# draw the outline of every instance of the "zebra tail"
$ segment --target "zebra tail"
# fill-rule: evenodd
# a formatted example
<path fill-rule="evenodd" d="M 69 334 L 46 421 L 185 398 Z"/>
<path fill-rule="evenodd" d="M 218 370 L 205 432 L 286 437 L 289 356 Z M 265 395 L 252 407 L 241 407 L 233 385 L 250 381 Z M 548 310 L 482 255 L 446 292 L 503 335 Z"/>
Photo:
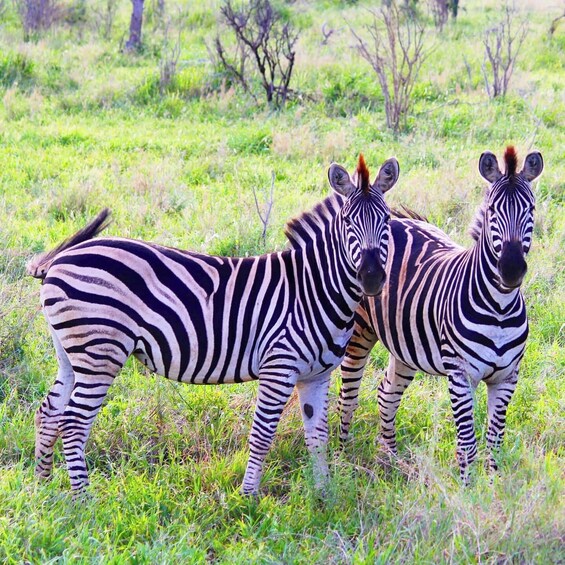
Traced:
<path fill-rule="evenodd" d="M 44 279 L 52 263 L 60 253 L 78 244 L 86 241 L 95 237 L 111 223 L 110 216 L 110 210 L 106 208 L 100 212 L 96 218 L 83 228 L 57 246 L 52 250 L 38 254 L 29 261 L 26 267 L 27 274 L 35 278 Z"/>

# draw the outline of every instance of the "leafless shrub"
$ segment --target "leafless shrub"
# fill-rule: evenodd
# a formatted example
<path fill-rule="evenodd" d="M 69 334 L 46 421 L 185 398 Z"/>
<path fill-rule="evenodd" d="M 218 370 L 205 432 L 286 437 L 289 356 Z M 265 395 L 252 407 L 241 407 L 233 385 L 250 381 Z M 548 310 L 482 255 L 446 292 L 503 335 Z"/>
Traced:
<path fill-rule="evenodd" d="M 435 27 L 441 32 L 448 21 L 449 17 L 450 0 L 428 0 L 428 7 L 433 19 Z"/>
<path fill-rule="evenodd" d="M 261 207 L 258 200 L 257 191 L 255 187 L 253 187 L 253 194 L 257 212 L 264 228 L 261 237 L 264 248 L 266 245 L 266 236 L 268 227 L 270 220 L 270 216 L 274 201 L 274 194 L 275 174 L 273 170 L 271 177 L 271 183 L 269 196 L 264 205 Z"/>
<path fill-rule="evenodd" d="M 552 20 L 552 22 L 550 26 L 549 33 L 550 37 L 552 37 L 557 29 L 558 26 L 561 20 L 565 18 L 565 10 L 561 15 Z M 1 14 L 1 9 L 0 12 Z"/>
<path fill-rule="evenodd" d="M 14 4 L 18 13 L 24 32 L 24 38 L 26 41 L 39 32 L 47 30 L 62 17 L 63 10 L 61 4 L 56 0 L 14 0 Z"/>
<path fill-rule="evenodd" d="M 159 64 L 160 74 L 159 87 L 162 94 L 174 79 L 177 73 L 177 68 L 181 52 L 181 38 L 182 26 L 179 21 L 176 32 L 176 40 L 172 43 L 171 38 L 172 33 L 171 29 L 172 25 L 170 18 L 165 24 L 163 44 Z"/>
<path fill-rule="evenodd" d="M 525 20 L 516 21 L 516 10 L 507 3 L 504 8 L 503 19 L 495 26 L 486 31 L 483 40 L 485 52 L 482 70 L 488 97 L 493 98 L 506 94 L 509 82 L 512 75 L 517 57 L 528 32 Z"/>
<path fill-rule="evenodd" d="M 152 25 L 154 29 L 158 29 L 165 28 L 168 22 L 166 15 L 166 11 L 165 0 L 151 0 L 150 9 L 148 12 L 148 16 L 151 21 Z"/>
<path fill-rule="evenodd" d="M 0 0 L 0 20 L 2 20 L 8 9 L 7 0 Z"/>
<path fill-rule="evenodd" d="M 269 0 L 251 0 L 240 9 L 235 9 L 231 0 L 226 0 L 221 9 L 221 21 L 235 34 L 236 45 L 230 57 L 218 34 L 215 40 L 215 50 L 220 64 L 227 73 L 243 87 L 245 91 L 253 95 L 252 78 L 248 63 L 254 61 L 255 71 L 259 73 L 261 84 L 269 104 L 279 107 L 283 106 L 291 94 L 290 82 L 295 62 L 295 46 L 299 35 L 289 23 L 283 23 L 281 17 Z"/>
<path fill-rule="evenodd" d="M 92 11 L 94 16 L 93 20 L 96 29 L 105 39 L 109 39 L 111 36 L 117 11 L 118 7 L 118 3 L 113 0 L 106 0 L 101 7 L 93 6 Z"/>
<path fill-rule="evenodd" d="M 324 22 L 322 25 L 321 31 L 323 38 L 321 44 L 323 45 L 327 45 L 330 38 L 336 31 L 340 31 L 333 28 L 328 28 L 327 23 L 328 22 Z"/>
<path fill-rule="evenodd" d="M 378 11 L 370 11 L 373 17 L 373 22 L 365 26 L 370 36 L 368 41 L 350 27 L 351 31 L 357 42 L 356 46 L 361 56 L 370 63 L 378 78 L 385 101 L 386 126 L 398 132 L 406 123 L 407 115 L 411 107 L 411 96 L 418 73 L 428 53 L 424 49 L 424 27 L 411 10 L 399 7 L 395 0 L 392 0 Z"/>

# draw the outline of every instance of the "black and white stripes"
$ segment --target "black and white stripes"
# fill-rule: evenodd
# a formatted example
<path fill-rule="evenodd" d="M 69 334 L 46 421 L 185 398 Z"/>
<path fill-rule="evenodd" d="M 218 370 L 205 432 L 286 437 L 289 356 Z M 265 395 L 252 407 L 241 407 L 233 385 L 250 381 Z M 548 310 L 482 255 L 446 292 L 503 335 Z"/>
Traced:
<path fill-rule="evenodd" d="M 356 317 L 354 332 L 342 366 L 343 384 L 340 396 L 341 422 L 340 438 L 346 440 L 357 401 L 359 385 L 368 356 L 378 338 L 391 353 L 387 373 L 379 387 L 379 404 L 382 441 L 391 452 L 396 453 L 395 418 L 401 397 L 417 370 L 448 376 L 449 390 L 457 431 L 457 455 L 463 480 L 467 481 L 467 468 L 477 455 L 473 416 L 473 390 L 482 379 L 488 387 L 488 423 L 487 441 L 491 451 L 490 467 L 496 469 L 495 453 L 504 433 L 506 410 L 517 382 L 519 364 L 524 352 L 528 328 L 525 304 L 519 288 L 526 271 L 525 256 L 530 249 L 533 226 L 534 196 L 530 184 L 543 170 L 543 161 L 540 153 L 531 153 L 526 157 L 523 171 L 516 173 L 516 152 L 510 146 L 505 153 L 506 173 L 502 174 L 493 153 L 483 153 L 479 163 L 479 171 L 491 184 L 472 229 L 476 244 L 467 251 L 453 243 L 443 232 L 427 223 L 411 218 L 394 219 L 391 223 L 389 262 L 386 269 L 389 279 L 380 298 L 364 299 Z"/>
<path fill-rule="evenodd" d="M 259 379 L 259 389 L 256 410 L 250 437 L 250 456 L 242 487 L 243 493 L 257 493 L 265 459 L 284 406 L 296 385 L 299 394 L 308 449 L 313 454 L 316 479 L 321 486 L 327 474 L 325 448 L 327 441 L 327 395 L 330 372 L 341 362 L 352 331 L 354 313 L 363 293 L 379 293 L 384 281 L 389 213 L 382 194 L 396 183 L 399 171 L 396 159 L 386 161 L 371 187 L 362 157 L 353 178 L 343 168 L 333 164 L 329 172 L 330 183 L 338 193 L 289 224 L 287 231 L 293 249 L 252 258 L 215 257 L 122 238 L 90 239 L 105 225 L 106 213 L 55 250 L 31 262 L 29 273 L 44 280 L 40 295 L 59 360 L 58 378 L 36 414 L 36 453 L 38 474 L 48 477 L 52 470 L 54 443 L 60 434 L 73 490 L 80 491 L 89 483 L 83 451 L 94 419 L 114 378 L 131 354 L 155 372 L 175 380 L 197 384 L 233 383 Z M 375 264 L 366 257 L 379 257 Z"/>

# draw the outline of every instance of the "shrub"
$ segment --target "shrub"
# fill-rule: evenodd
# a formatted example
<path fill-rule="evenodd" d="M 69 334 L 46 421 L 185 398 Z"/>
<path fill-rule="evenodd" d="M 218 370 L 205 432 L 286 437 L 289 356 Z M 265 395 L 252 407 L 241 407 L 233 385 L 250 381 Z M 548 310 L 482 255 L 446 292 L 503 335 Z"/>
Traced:
<path fill-rule="evenodd" d="M 253 65 L 260 78 L 261 85 L 265 93 L 268 104 L 278 108 L 284 105 L 292 93 L 290 83 L 295 61 L 295 46 L 299 35 L 288 22 L 283 23 L 281 15 L 273 6 L 269 0 L 251 0 L 239 10 L 235 9 L 231 0 L 227 0 L 221 9 L 222 22 L 233 31 L 236 39 L 235 53 L 230 57 L 218 34 L 215 41 L 215 50 L 220 65 L 227 74 L 255 98 L 252 86 L 252 72 L 249 68 L 248 61 Z"/>
<path fill-rule="evenodd" d="M 24 40 L 27 41 L 40 32 L 48 29 L 62 17 L 63 11 L 60 3 L 56 0 L 14 0 L 15 5 L 24 31 Z"/>
<path fill-rule="evenodd" d="M 427 55 L 424 49 L 424 28 L 417 18 L 414 10 L 398 7 L 396 0 L 392 0 L 377 11 L 372 11 L 373 22 L 365 26 L 370 36 L 368 41 L 351 28 L 351 32 L 357 41 L 357 48 L 361 56 L 370 63 L 377 75 L 384 98 L 387 127 L 397 131 L 406 125 L 406 118 L 412 104 L 411 95 L 420 69 Z"/>
<path fill-rule="evenodd" d="M 16 82 L 21 88 L 26 88 L 32 85 L 34 81 L 34 65 L 33 61 L 26 57 L 23 53 L 6 53 L 5 58 L 0 58 L 0 85 L 6 87 L 10 87 Z"/>
<path fill-rule="evenodd" d="M 482 69 L 488 96 L 492 98 L 506 95 L 510 79 L 513 73 L 515 63 L 528 31 L 525 21 L 515 22 L 516 11 L 506 3 L 502 20 L 495 26 L 486 31 L 483 40 L 485 51 Z"/>

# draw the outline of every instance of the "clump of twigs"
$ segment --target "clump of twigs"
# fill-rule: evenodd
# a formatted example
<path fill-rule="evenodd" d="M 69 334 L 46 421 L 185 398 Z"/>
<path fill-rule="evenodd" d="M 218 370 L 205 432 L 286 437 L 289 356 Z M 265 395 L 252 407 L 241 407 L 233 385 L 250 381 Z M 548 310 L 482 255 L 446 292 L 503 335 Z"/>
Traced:
<path fill-rule="evenodd" d="M 487 94 L 491 98 L 505 95 L 514 70 L 515 63 L 523 43 L 528 33 L 528 29 L 525 20 L 516 21 L 516 10 L 507 3 L 504 8 L 502 20 L 495 26 L 486 31 L 483 40 L 485 52 L 482 70 Z"/>
<path fill-rule="evenodd" d="M 424 27 L 413 10 L 398 6 L 395 0 L 391 0 L 377 11 L 370 10 L 374 21 L 364 26 L 370 37 L 368 40 L 350 26 L 350 30 L 357 42 L 356 46 L 361 56 L 370 63 L 377 76 L 384 99 L 387 126 L 396 132 L 406 125 L 406 119 L 412 104 L 411 95 L 420 69 L 428 54 L 424 49 Z"/>
<path fill-rule="evenodd" d="M 289 22 L 283 22 L 281 15 L 268 0 L 251 0 L 237 10 L 231 0 L 226 0 L 221 9 L 221 22 L 235 34 L 235 46 L 230 54 L 218 34 L 215 40 L 215 51 L 220 65 L 226 73 L 257 101 L 253 86 L 254 76 L 258 76 L 268 104 L 278 108 L 283 106 L 292 94 L 290 83 L 295 63 L 295 48 L 299 35 Z"/>
<path fill-rule="evenodd" d="M 95 5 L 92 8 L 94 25 L 96 29 L 105 39 L 109 39 L 111 37 L 114 25 L 118 4 L 115 0 L 105 0 L 101 6 Z"/>
<path fill-rule="evenodd" d="M 8 7 L 7 2 L 7 0 L 0 0 L 0 20 L 3 19 L 4 16 L 7 12 Z"/>
<path fill-rule="evenodd" d="M 554 19 L 553 19 L 549 29 L 549 36 L 552 37 L 557 29 L 562 19 L 565 19 L 565 10 L 563 13 Z"/>
<path fill-rule="evenodd" d="M 164 25 L 164 38 L 163 45 L 159 62 L 159 68 L 160 72 L 159 83 L 160 92 L 163 93 L 174 80 L 177 74 L 177 70 L 181 52 L 181 39 L 182 25 L 180 21 L 183 16 L 179 16 L 179 23 L 176 30 L 176 38 L 173 42 L 171 39 L 172 34 L 171 29 L 172 24 L 170 18 Z"/>
<path fill-rule="evenodd" d="M 449 18 L 450 4 L 450 0 L 428 0 L 428 6 L 432 16 L 436 29 L 441 32 L 447 23 Z"/>
<path fill-rule="evenodd" d="M 50 29 L 53 24 L 61 19 L 63 10 L 61 4 L 56 0 L 14 0 L 14 4 L 18 13 L 24 32 L 24 40 L 27 41 L 40 32 Z"/>
<path fill-rule="evenodd" d="M 266 245 L 266 237 L 268 226 L 270 221 L 270 217 L 274 201 L 275 172 L 271 172 L 271 181 L 270 192 L 268 197 L 262 207 L 259 203 L 256 187 L 253 187 L 253 194 L 257 212 L 263 226 L 261 238 L 264 248 Z"/>

